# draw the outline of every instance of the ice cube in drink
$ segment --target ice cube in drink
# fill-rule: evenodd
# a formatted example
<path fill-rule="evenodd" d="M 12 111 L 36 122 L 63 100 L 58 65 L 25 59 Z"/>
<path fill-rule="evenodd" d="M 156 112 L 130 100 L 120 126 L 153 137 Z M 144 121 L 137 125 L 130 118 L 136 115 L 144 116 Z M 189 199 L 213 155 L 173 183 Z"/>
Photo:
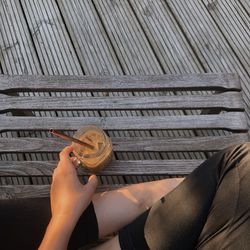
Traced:
<path fill-rule="evenodd" d="M 105 167 L 112 157 L 112 144 L 110 139 L 103 130 L 95 126 L 89 126 L 81 128 L 77 131 L 74 137 L 80 140 L 92 145 L 92 148 L 85 147 L 76 143 L 73 143 L 74 149 L 74 153 L 84 167 L 94 172 L 98 171 Z"/>

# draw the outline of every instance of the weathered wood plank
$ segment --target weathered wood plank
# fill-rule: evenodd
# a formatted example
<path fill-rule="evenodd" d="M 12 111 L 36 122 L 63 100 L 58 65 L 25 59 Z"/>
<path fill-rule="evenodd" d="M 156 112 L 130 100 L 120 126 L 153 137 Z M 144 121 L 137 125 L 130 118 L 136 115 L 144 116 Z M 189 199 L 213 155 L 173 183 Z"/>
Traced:
<path fill-rule="evenodd" d="M 219 27 L 225 37 L 230 44 L 240 60 L 247 72 L 250 72 L 250 63 L 249 65 L 250 57 L 250 18 L 244 9 L 241 5 L 239 1 L 233 0 L 223 0 L 216 2 L 211 3 L 211 2 L 207 0 L 203 0 L 203 2 L 216 23 Z"/>
<path fill-rule="evenodd" d="M 35 47 L 40 61 L 41 66 L 45 75 L 56 75 L 60 74 L 63 75 L 82 74 L 82 70 L 73 47 L 71 43 L 70 38 L 64 25 L 63 20 L 58 9 L 54 0 L 45 0 L 41 2 L 36 0 L 32 1 L 27 0 L 23 1 L 24 0 L 20 1 L 22 6 L 32 38 Z"/>
<path fill-rule="evenodd" d="M 30 91 L 94 91 L 100 91 L 104 92 L 111 91 L 150 91 L 187 90 L 236 90 L 240 91 L 241 89 L 238 76 L 235 74 L 212 74 L 183 74 L 171 75 L 131 76 L 44 76 L 40 75 L 22 76 L 12 76 L 0 75 L 0 91 L 3 92 Z"/>
<path fill-rule="evenodd" d="M 229 112 L 216 115 L 204 115 L 182 116 L 168 116 L 131 117 L 85 117 L 84 119 L 81 117 L 76 117 L 69 119 L 66 117 L 9 117 L 1 115 L 0 117 L 1 121 L 0 127 L 0 131 L 19 130 L 47 130 L 51 128 L 62 130 L 76 130 L 80 127 L 92 124 L 101 127 L 106 130 L 147 130 L 154 129 L 158 130 L 165 129 L 219 129 L 243 131 L 249 131 L 246 122 L 245 114 L 240 112 Z"/>
<path fill-rule="evenodd" d="M 240 62 L 240 61 L 237 55 L 230 45 L 213 18 L 211 16 L 203 1 L 187 1 L 183 0 L 177 1 L 167 0 L 167 5 L 171 10 L 186 36 L 189 40 L 196 54 L 203 65 L 206 72 L 237 72 L 239 75 L 241 80 L 243 92 L 243 97 L 246 103 L 249 103 L 249 99 L 245 93 L 250 93 L 249 86 L 250 77 L 247 71 Z M 248 116 L 248 120 L 249 122 L 250 112 L 249 105 L 246 105 L 246 112 Z"/>
<path fill-rule="evenodd" d="M 36 1 L 30 1 L 20 1 L 24 12 L 26 16 L 27 21 L 37 53 L 41 63 L 44 73 L 50 75 L 50 74 L 73 75 L 82 75 L 83 73 L 82 69 L 68 33 L 56 3 L 54 0 Z M 76 112 L 67 112 L 59 111 L 53 116 L 77 116 Z M 86 96 L 86 93 L 68 93 L 69 96 Z M 54 93 L 51 95 L 60 96 L 65 95 L 65 93 Z"/>
<path fill-rule="evenodd" d="M 49 197 L 50 193 L 50 185 L 1 185 L 0 188 L 0 199 L 8 199 L 27 198 L 36 198 Z M 126 184 L 112 184 L 110 185 L 99 185 L 97 188 L 97 192 L 103 192 L 112 190 L 120 188 L 126 187 Z"/>
<path fill-rule="evenodd" d="M 192 73 L 205 72 L 204 68 L 201 62 L 194 52 L 188 40 L 185 36 L 179 25 L 176 21 L 172 13 L 164 0 L 158 0 L 154 1 L 148 0 L 143 0 L 139 1 L 135 0 L 131 0 L 130 2 L 134 12 L 139 20 L 142 27 L 157 57 L 160 62 L 164 72 L 168 74 L 179 73 L 179 74 Z M 199 136 L 214 135 L 220 135 L 225 134 L 225 132 L 219 131 L 194 131 L 195 135 Z M 200 112 L 197 110 L 183 110 L 183 114 L 187 115 L 191 114 L 194 115 Z M 194 93 L 184 90 L 186 91 L 175 91 L 175 95 L 191 95 Z"/>
<path fill-rule="evenodd" d="M 24 14 L 22 6 L 19 0 L 14 0 L 10 1 L 0 1 L 0 9 L 1 13 L 0 18 L 2 18 L 3 22 L 0 21 L 1 28 L 0 49 L 2 55 L 1 60 L 1 64 L 3 68 L 3 74 L 18 74 L 22 75 L 33 74 L 39 74 L 46 73 L 46 68 L 42 68 L 39 60 L 37 56 L 37 52 L 30 34 L 30 30 L 28 26 L 26 21 L 28 16 Z M 29 92 L 31 93 L 19 93 L 20 96 L 45 96 L 49 93 L 35 93 Z M 34 155 L 27 154 L 25 155 L 17 155 L 18 158 L 27 159 L 37 159 L 38 155 L 34 156 Z M 37 112 L 35 115 L 42 116 L 46 115 L 51 116 L 55 115 L 55 112 L 43 112 Z M 10 137 L 23 136 L 22 132 L 18 132 L 9 134 L 6 136 Z M 40 137 L 43 135 L 43 132 L 36 131 L 35 133 Z M 15 159 L 16 156 L 13 154 L 7 158 L 11 158 Z M 48 155 L 47 159 L 50 159 L 52 156 Z M 42 159 L 41 155 L 39 159 Z"/>
<path fill-rule="evenodd" d="M 123 74 L 123 71 L 118 60 L 103 26 L 101 23 L 93 5 L 92 1 L 88 0 L 83 1 L 73 0 L 69 1 L 59 0 L 57 2 L 61 12 L 70 35 L 72 41 L 76 50 L 77 54 L 86 75 L 119 75 Z"/>
<path fill-rule="evenodd" d="M 156 97 L 152 96 L 144 97 L 146 96 L 126 97 L 58 97 L 13 97 L 2 95 L 0 93 L 0 113 L 13 110 L 53 110 L 161 110 L 190 109 L 204 109 L 235 110 L 244 110 L 244 106 L 241 93 L 237 92 L 228 92 L 215 95 L 198 95 L 176 96 L 158 96 Z"/>
<path fill-rule="evenodd" d="M 67 1 L 61 0 L 57 2 L 62 14 L 80 61 L 83 66 L 86 75 L 120 75 L 124 73 L 119 61 L 103 26 L 91 0 L 82 1 L 76 0 Z M 99 111 L 100 116 L 130 116 L 134 114 L 140 115 L 140 111 Z M 126 159 L 127 157 L 140 159 L 143 155 L 148 158 L 150 155 L 145 153 L 135 154 L 130 154 L 130 156 L 124 153 L 116 155 L 119 159 Z M 132 93 L 122 92 L 124 93 L 109 93 L 108 96 L 132 96 Z M 111 130 L 110 134 L 119 134 L 119 136 L 127 136 L 133 132 L 124 131 L 112 132 Z M 93 93 L 94 96 L 102 96 L 107 94 L 107 92 L 103 93 Z M 141 134 L 146 136 L 145 132 L 141 132 Z"/>
<path fill-rule="evenodd" d="M 127 138 L 125 137 L 111 137 L 114 152 L 123 152 L 127 151 L 131 152 L 150 151 L 174 152 L 191 151 L 217 151 L 232 144 L 244 142 L 248 140 L 248 133 L 237 134 L 225 136 L 194 137 L 181 137 L 177 138 L 173 137 L 172 138 L 166 137 L 167 138 L 159 137 L 142 137 L 144 138 L 136 137 Z M 69 143 L 56 138 L 0 138 L 0 153 L 8 153 L 35 152 L 58 152 Z"/>
<path fill-rule="evenodd" d="M 188 174 L 194 170 L 198 166 L 204 161 L 202 160 L 190 160 L 186 159 L 184 160 L 147 160 L 125 161 L 120 161 L 116 160 L 112 162 L 105 168 L 96 174 L 101 175 L 115 175 L 113 176 L 122 175 L 169 175 Z M 1 162 L 0 171 L 0 176 L 37 176 L 52 175 L 55 168 L 58 162 L 52 161 L 28 161 L 24 162 L 12 161 Z M 78 168 L 78 175 L 88 175 L 91 173 L 89 171 L 82 168 Z"/>
<path fill-rule="evenodd" d="M 211 3 L 207 0 L 202 0 L 207 9 L 209 13 L 213 18 L 226 40 L 230 45 L 240 62 L 240 63 L 248 74 L 248 82 L 250 78 L 250 63 L 249 65 L 250 57 L 250 42 L 249 44 L 250 36 L 250 17 L 248 12 L 241 6 L 240 1 L 232 0 L 224 0 L 216 2 Z M 243 97 L 247 105 L 246 111 L 249 115 L 250 91 L 249 85 L 243 81 L 242 87 L 243 91 Z"/>
<path fill-rule="evenodd" d="M 133 13 L 127 1 L 106 1 L 100 4 L 106 6 L 100 10 L 94 1 L 85 1 L 73 0 L 70 5 L 68 1 L 61 0 L 59 5 L 64 16 L 72 37 L 76 37 L 76 48 L 79 48 L 80 54 L 84 57 L 90 52 L 84 48 L 90 46 L 91 53 L 96 56 L 93 61 L 105 71 L 110 71 L 114 74 L 121 69 L 122 74 L 134 75 L 149 74 L 163 74 L 161 68 L 151 49 L 147 39 L 144 35 L 139 23 Z M 150 113 L 156 114 L 171 113 L 181 113 L 181 111 L 132 111 L 119 111 L 124 116 L 129 116 L 134 114 L 138 115 L 142 115 Z M 109 57 L 105 56 L 112 54 L 119 63 L 115 63 L 115 68 L 108 63 Z M 142 136 L 150 136 L 155 131 L 140 132 L 139 133 Z M 158 132 L 157 133 L 170 135 L 176 132 Z M 118 93 L 119 96 L 132 95 L 132 93 Z M 140 95 L 157 95 L 157 94 L 146 93 L 140 92 Z M 149 155 L 152 157 L 163 158 L 163 155 L 155 155 Z M 104 116 L 108 111 L 99 111 Z M 95 96 L 102 93 L 94 93 Z M 101 46 L 102 48 L 100 53 L 98 53 Z M 114 5 L 119 5 L 117 9 Z M 95 58 L 99 58 L 96 63 Z M 108 18 L 108 24 L 105 22 Z M 138 131 L 134 134 L 138 135 Z M 137 158 L 142 157 L 138 155 Z M 115 112 L 113 110 L 111 114 Z"/>
<path fill-rule="evenodd" d="M 0 23 L 1 37 L 0 42 L 1 64 L 2 69 L 4 74 L 40 74 L 42 73 L 31 38 L 30 39 L 28 28 L 23 14 L 21 8 L 19 1 L 0 1 Z"/>
<path fill-rule="evenodd" d="M 174 73 L 174 71 L 171 72 L 165 68 L 164 69 L 156 55 L 151 43 L 148 38 L 131 5 L 131 1 L 119 1 L 117 0 L 113 1 L 107 0 L 109 1 L 93 1 L 108 35 L 109 36 L 121 64 L 126 74 L 147 74 L 145 75 L 154 74 Z M 152 130 L 149 134 L 161 136 L 178 136 L 180 135 L 191 136 L 195 135 L 194 131 L 190 131 L 184 130 L 180 132 L 175 130 L 171 131 L 156 131 Z M 159 111 L 142 111 L 142 114 L 148 116 L 149 114 L 158 115 L 185 115 L 185 111 L 178 110 L 172 111 L 163 110 Z M 171 157 L 189 157 L 179 153 L 180 154 L 160 154 L 163 159 Z M 152 92 L 150 93 L 140 92 L 139 95 L 157 96 L 159 94 Z M 196 154 L 193 156 L 199 158 L 201 154 Z M 176 93 L 170 92 L 169 95 L 173 95 Z M 168 64 L 173 64 L 170 60 Z"/>
<path fill-rule="evenodd" d="M 248 13 L 249 17 L 250 15 L 250 4 L 249 0 L 240 0 L 239 2 L 242 4 Z"/>
<path fill-rule="evenodd" d="M 40 68 L 39 61 L 36 56 L 36 53 L 31 39 L 29 35 L 29 31 L 23 14 L 21 8 L 19 1 L 0 1 L 0 29 L 1 33 L 0 38 L 0 57 L 2 73 L 5 74 L 41 74 L 42 72 Z M 0 159 L 2 160 L 6 159 L 11 160 L 19 159 L 20 160 L 24 160 L 24 156 L 19 154 L 17 155 L 11 154 L 13 155 L 7 155 Z M 11 132 L 2 136 L 10 137 L 15 137 L 20 134 L 17 132 Z"/>
<path fill-rule="evenodd" d="M 50 190 L 50 186 L 48 185 L 1 185 L 0 188 L 0 199 L 6 199 L 25 198 L 32 198 L 45 197 L 49 197 Z"/>
<path fill-rule="evenodd" d="M 38 57 L 39 62 L 40 72 L 32 72 L 32 74 L 47 74 L 45 75 L 54 74 L 77 74 L 81 75 L 83 72 L 76 53 L 72 44 L 66 28 L 55 1 L 17 1 L 13 1 L 20 6 L 20 12 L 16 13 L 18 17 L 22 12 L 25 16 L 25 25 L 28 26 L 28 36 L 32 44 L 35 48 L 35 53 L 33 56 Z M 40 111 L 35 113 L 36 116 L 78 116 L 80 112 L 72 111 L 74 112 L 68 111 L 67 112 L 61 111 L 52 111 L 48 112 Z M 41 155 L 37 154 L 33 155 L 28 152 L 25 156 L 26 159 L 31 159 L 35 160 L 40 159 L 48 160 L 55 159 L 54 155 L 46 154 Z M 61 96 L 65 93 L 45 93 L 41 92 L 37 93 L 30 92 L 23 94 L 27 96 L 40 95 L 50 96 L 49 95 Z M 86 93 L 68 93 L 69 96 L 86 96 Z M 42 131 L 36 131 L 33 135 L 40 137 L 42 136 L 47 137 Z M 24 132 L 26 133 L 20 132 L 20 136 L 27 136 L 31 131 Z M 41 180 L 38 181 L 33 179 L 33 183 L 41 183 L 45 181 Z M 25 35 L 22 33 L 21 38 Z M 82 115 L 82 111 L 80 115 Z"/>
<path fill-rule="evenodd" d="M 153 1 L 149 0 L 130 0 L 131 5 L 146 35 L 152 46 L 157 57 L 160 62 L 165 74 L 174 74 L 195 73 L 204 72 L 203 68 L 201 63 L 193 52 L 192 48 L 174 18 L 172 14 L 167 7 L 164 0 L 157 0 Z"/>
<path fill-rule="evenodd" d="M 160 65 L 140 25 L 129 5 L 128 1 L 112 1 L 108 0 L 106 1 L 93 1 L 107 33 L 110 39 L 125 73 L 126 74 L 161 74 L 163 73 Z"/>

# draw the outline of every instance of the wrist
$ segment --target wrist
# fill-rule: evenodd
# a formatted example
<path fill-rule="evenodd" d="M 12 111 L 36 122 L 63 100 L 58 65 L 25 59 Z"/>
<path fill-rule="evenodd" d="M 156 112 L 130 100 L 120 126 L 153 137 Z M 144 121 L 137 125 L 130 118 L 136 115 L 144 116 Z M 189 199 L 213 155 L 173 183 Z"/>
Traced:
<path fill-rule="evenodd" d="M 68 217 L 66 216 L 56 215 L 58 216 L 52 216 L 52 217 L 46 231 L 45 236 L 39 248 L 39 250 L 48 249 L 59 250 L 63 249 L 67 249 L 67 246 L 72 233 L 76 224 L 76 222 Z"/>
<path fill-rule="evenodd" d="M 56 228 L 59 230 L 63 228 L 66 229 L 71 230 L 69 229 L 74 229 L 75 226 L 78 220 L 75 216 L 68 214 L 56 214 L 58 215 L 54 215 L 51 217 L 50 224 L 51 224 Z"/>

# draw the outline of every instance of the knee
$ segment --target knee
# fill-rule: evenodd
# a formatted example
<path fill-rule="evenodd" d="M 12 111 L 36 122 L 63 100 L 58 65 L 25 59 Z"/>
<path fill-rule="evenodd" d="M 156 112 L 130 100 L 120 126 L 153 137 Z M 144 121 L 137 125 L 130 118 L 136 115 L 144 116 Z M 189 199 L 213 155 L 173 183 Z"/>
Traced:
<path fill-rule="evenodd" d="M 223 150 L 225 154 L 237 154 L 235 155 L 239 154 L 244 151 L 246 153 L 250 153 L 250 142 L 245 142 L 243 143 L 235 144 L 226 148 Z"/>
<path fill-rule="evenodd" d="M 245 143 L 236 144 L 227 148 L 223 150 L 224 162 L 228 164 L 229 163 L 237 164 L 237 165 L 242 161 L 248 159 L 246 160 L 250 160 L 250 143 L 248 142 L 243 142 Z"/>

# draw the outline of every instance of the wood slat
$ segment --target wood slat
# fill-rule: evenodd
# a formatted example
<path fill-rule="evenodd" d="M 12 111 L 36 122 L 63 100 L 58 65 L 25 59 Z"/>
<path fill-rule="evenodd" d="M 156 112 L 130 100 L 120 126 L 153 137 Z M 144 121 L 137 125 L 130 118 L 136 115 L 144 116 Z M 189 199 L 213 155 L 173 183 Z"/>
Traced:
<path fill-rule="evenodd" d="M 244 142 L 248 140 L 248 133 L 237 134 L 239 133 L 226 136 L 191 137 L 181 137 L 177 138 L 147 137 L 142 138 L 138 137 L 123 137 L 111 138 L 113 146 L 113 150 L 116 152 L 134 152 L 147 151 L 151 152 L 155 151 L 164 152 L 179 152 L 186 151 L 190 152 L 195 151 L 217 151 L 232 144 Z M 0 153 L 11 153 L 34 152 L 58 152 L 69 143 L 56 138 L 0 138 Z"/>
<path fill-rule="evenodd" d="M 103 68 L 103 72 L 112 71 L 111 75 L 116 73 L 120 68 L 123 74 L 134 75 L 147 75 L 154 74 L 158 75 L 164 73 L 153 52 L 147 38 L 144 33 L 139 24 L 136 17 L 127 1 L 104 1 L 104 2 L 73 0 L 70 5 L 67 1 L 62 0 L 58 2 L 66 22 L 73 41 L 76 41 L 75 47 L 79 49 L 79 54 L 85 56 L 90 53 L 86 47 L 90 46 L 96 66 Z M 159 115 L 168 115 L 172 113 L 179 114 L 183 114 L 181 110 L 175 111 L 148 111 L 118 111 L 124 116 L 130 116 L 130 114 L 137 114 L 146 115 L 150 114 Z M 176 131 L 161 132 L 157 131 L 139 131 L 139 133 L 134 131 L 135 135 L 148 136 L 155 133 L 159 136 L 178 134 Z M 150 158 L 156 158 L 158 159 L 185 157 L 181 154 L 176 155 L 168 154 L 150 154 Z M 116 55 L 111 57 L 117 59 L 118 63 L 115 63 L 115 68 L 111 68 L 108 61 L 112 52 Z M 133 93 L 114 93 L 114 95 L 124 96 L 127 95 L 133 95 Z M 149 95 L 154 96 L 159 94 L 153 93 L 148 93 L 140 92 L 139 95 Z M 183 129 L 182 134 L 188 135 L 192 134 L 192 131 L 184 131 Z M 136 156 L 138 158 L 149 156 L 144 153 Z M 100 113 L 105 115 L 108 111 L 101 111 Z M 124 134 L 131 134 L 131 132 L 124 131 Z M 103 93 L 93 93 L 98 95 Z M 112 111 L 111 114 L 115 112 L 118 113 L 117 111 Z M 92 49 L 94 43 L 94 52 Z M 200 157 L 200 154 L 195 157 Z"/>
<path fill-rule="evenodd" d="M 29 31 L 23 14 L 21 8 L 19 1 L 13 0 L 15 1 L 0 1 L 0 64 L 1 64 L 0 68 L 1 73 L 6 74 L 41 74 L 42 72 L 39 65 L 39 61 L 36 56 L 36 53 L 29 35 Z M 19 154 L 17 155 L 11 154 L 13 155 L 6 155 L 2 157 L 0 155 L 0 160 L 24 160 L 24 156 Z M 11 132 L 0 136 L 9 137 L 15 137 L 20 134 L 17 132 Z M 1 183 L 6 182 L 3 179 Z"/>
<path fill-rule="evenodd" d="M 119 61 L 108 36 L 96 10 L 92 0 L 87 0 L 83 1 L 79 0 L 73 0 L 69 1 L 59 0 L 57 2 L 66 24 L 73 43 L 80 61 L 84 69 L 85 75 L 120 75 L 124 73 Z M 123 153 L 115 156 L 119 159 L 124 159 L 131 158 L 129 159 L 156 158 L 162 158 L 157 154 L 137 153 L 129 154 Z M 140 115 L 142 111 L 120 111 L 99 111 L 100 116 L 130 116 L 134 114 Z M 135 132 L 127 131 L 109 132 L 110 135 L 117 135 L 125 137 Z M 134 93 L 121 92 L 123 93 L 109 93 L 109 96 L 120 96 L 121 98 L 124 96 L 132 96 Z M 151 132 L 140 131 L 140 136 L 146 136 Z M 102 96 L 108 93 L 93 93 L 94 96 Z"/>
<path fill-rule="evenodd" d="M 232 73 L 230 74 L 209 74 L 198 74 L 168 75 L 134 76 L 37 76 L 33 75 L 27 76 L 12 76 L 0 75 L 0 92 L 32 91 L 105 91 L 103 92 L 112 91 L 143 91 L 150 90 L 152 91 L 163 90 L 221 90 L 225 89 L 230 90 L 241 90 L 239 80 L 237 75 Z"/>
<path fill-rule="evenodd" d="M 33 35 L 34 43 L 38 53 L 38 56 L 41 61 L 41 66 L 46 74 L 82 75 L 84 74 L 88 75 L 117 74 L 122 74 L 122 71 L 119 67 L 119 63 L 116 59 L 111 45 L 106 47 L 108 37 L 103 38 L 100 44 L 98 39 L 104 32 L 97 30 L 97 35 L 96 37 L 92 28 L 98 26 L 98 17 L 94 18 L 95 14 L 94 10 L 88 7 L 87 1 L 82 2 L 85 6 L 84 10 L 87 15 L 82 15 L 87 18 L 94 19 L 89 26 L 80 16 L 81 24 L 77 26 L 76 20 L 80 15 L 78 5 L 76 9 L 69 18 L 72 23 L 76 24 L 76 29 L 80 30 L 78 34 L 85 38 L 79 51 L 75 42 L 80 37 L 75 38 L 71 31 L 72 30 L 69 26 L 65 27 L 67 21 L 62 10 L 58 8 L 61 1 L 50 0 L 40 1 L 27 0 L 21 1 L 25 15 L 27 16 L 27 21 L 30 30 Z M 56 111 L 57 116 L 99 116 L 103 116 L 102 112 L 62 111 Z M 53 96 L 78 96 L 93 95 L 90 93 L 86 93 L 77 91 L 77 93 L 66 93 L 62 90 L 63 93 L 49 93 Z M 66 1 L 67 5 L 66 10 L 71 13 L 71 7 L 75 6 L 74 1 Z M 125 136 L 128 131 L 118 132 Z"/>
<path fill-rule="evenodd" d="M 1 33 L 1 38 L 4 37 L 3 42 L 0 38 L 1 47 L 0 48 L 3 59 L 1 55 L 1 64 L 4 74 L 18 74 L 22 75 L 33 74 L 35 75 L 40 74 L 49 74 L 51 67 L 48 62 L 44 68 L 41 64 L 41 61 L 37 53 L 38 51 L 34 40 L 33 33 L 28 24 L 29 16 L 25 12 L 21 1 L 17 0 L 10 1 L 0 1 L 0 12 L 1 10 L 0 19 L 0 25 L 4 25 L 0 27 Z M 20 160 L 29 159 L 50 159 L 54 157 L 50 155 L 44 156 L 25 154 L 27 155 L 15 155 L 13 154 L 8 156 L 8 159 L 12 158 L 13 161 L 17 156 Z M 19 95 L 34 96 L 49 95 L 49 93 L 33 93 L 19 93 Z M 36 115 L 41 116 L 55 116 L 55 112 L 45 112 L 37 112 Z M 22 132 L 15 132 L 15 134 L 9 133 L 6 137 L 11 137 L 22 136 Z M 35 132 L 38 137 L 44 136 L 42 132 Z M 73 51 L 66 56 L 69 61 L 72 56 Z M 76 70 L 78 66 L 74 65 L 72 68 Z M 60 46 L 60 52 L 62 55 L 62 46 Z M 50 51 L 46 47 L 46 52 Z M 57 18 L 53 19 L 57 21 Z"/>
<path fill-rule="evenodd" d="M 168 7 L 166 1 L 162 0 L 153 1 L 149 0 L 130 0 L 131 5 L 149 41 L 166 74 L 170 74 L 177 73 L 181 74 L 188 73 L 200 73 L 205 72 L 204 68 L 201 62 L 194 52 L 190 43 L 186 37 L 172 13 Z M 195 131 L 195 136 L 220 135 L 225 134 L 225 131 L 206 131 Z M 184 114 L 197 114 L 200 112 L 196 110 L 184 110 Z M 175 92 L 179 95 L 194 94 L 189 91 Z"/>
<path fill-rule="evenodd" d="M 15 97 L 5 96 L 0 94 L 0 113 L 13 110 L 56 110 L 158 110 L 193 109 L 209 109 L 238 110 L 244 110 L 244 105 L 242 99 L 241 93 L 237 92 L 228 92 L 215 95 L 198 95 L 176 96 L 156 96 L 158 97 L 150 96 L 146 97 L 142 96 L 130 97 L 56 97 Z"/>
<path fill-rule="evenodd" d="M 69 0 L 58 0 L 57 3 L 62 15 L 73 43 L 79 59 L 86 75 L 119 75 L 123 74 L 123 71 L 115 53 L 112 47 L 112 45 L 108 37 L 96 11 L 92 1 L 88 0 L 83 1 L 75 0 L 67 1 Z"/>
<path fill-rule="evenodd" d="M 32 198 L 45 197 L 49 197 L 50 191 L 50 185 L 1 185 L 0 188 L 0 199 L 6 199 L 25 198 Z"/>
<path fill-rule="evenodd" d="M 223 0 L 216 2 L 211 3 L 211 1 L 203 0 L 203 2 L 216 24 L 219 28 L 226 40 L 230 45 L 233 51 L 237 56 L 241 64 L 244 68 L 249 77 L 245 76 L 249 81 L 250 63 L 249 65 L 250 57 L 250 42 L 249 44 L 250 36 L 250 17 L 246 10 L 241 6 L 240 1 L 232 0 Z M 247 81 L 243 81 L 242 87 L 243 91 L 243 97 L 248 105 L 250 101 L 250 90 L 249 85 Z M 249 114 L 249 109 L 247 104 L 247 110 Z"/>
<path fill-rule="evenodd" d="M 239 2 L 244 6 L 250 18 L 250 4 L 249 0 L 240 0 Z"/>
<path fill-rule="evenodd" d="M 0 188 L 0 199 L 8 199 L 27 198 L 36 198 L 49 197 L 50 193 L 50 185 L 1 185 Z M 96 192 L 102 192 L 116 189 L 124 187 L 126 187 L 126 184 L 113 184 L 109 185 L 99 185 Z"/>
<path fill-rule="evenodd" d="M 203 1 L 209 12 L 227 40 L 230 44 L 240 60 L 247 72 L 250 72 L 250 63 L 249 65 L 250 57 L 250 46 L 249 42 L 250 38 L 250 18 L 248 17 L 246 12 L 239 2 L 235 0 L 222 0 L 212 4 L 209 0 L 203 0 Z"/>
<path fill-rule="evenodd" d="M 37 55 L 39 59 L 42 70 L 45 75 L 75 75 L 82 74 L 82 70 L 75 51 L 68 34 L 59 10 L 54 0 L 46 0 L 42 1 L 36 0 L 19 0 L 22 7 L 23 12 L 26 18 L 26 22 L 28 26 Z"/>
<path fill-rule="evenodd" d="M 154 52 L 160 62 L 163 69 L 166 74 L 187 73 L 196 73 L 203 72 L 203 68 L 201 64 L 192 50 L 191 46 L 178 25 L 175 20 L 172 14 L 168 9 L 166 5 L 165 1 L 161 0 L 154 1 L 148 0 L 130 0 L 131 5 L 149 41 L 154 50 Z"/>
<path fill-rule="evenodd" d="M 0 1 L 0 27 L 1 37 L 0 42 L 1 64 L 2 69 L 4 74 L 40 74 L 42 73 L 36 53 L 35 49 L 33 45 L 25 19 L 19 1 L 14 0 L 12 1 Z"/>
<path fill-rule="evenodd" d="M 147 160 L 125 161 L 121 161 L 115 160 L 111 162 L 108 166 L 101 171 L 96 174 L 100 175 L 115 175 L 113 176 L 122 175 L 171 175 L 188 174 L 194 170 L 198 166 L 204 161 L 202 160 L 190 160 L 187 159 L 183 160 Z M 20 162 L 16 161 L 2 161 L 0 168 L 0 176 L 35 176 L 52 175 L 53 171 L 57 164 L 57 162 L 53 161 L 25 161 Z M 82 168 L 78 168 L 78 175 L 88 175 L 91 173 L 89 171 Z"/>
<path fill-rule="evenodd" d="M 180 1 L 167 0 L 167 5 L 171 10 L 179 24 L 193 48 L 194 52 L 202 63 L 206 72 L 237 72 L 239 75 L 241 80 L 243 92 L 243 97 L 246 103 L 246 112 L 248 116 L 248 121 L 249 123 L 250 112 L 248 102 L 249 104 L 249 99 L 245 93 L 250 93 L 249 86 L 250 77 L 249 76 L 249 72 L 244 68 L 239 59 L 240 55 L 237 55 L 220 28 L 210 13 L 209 8 L 207 8 L 203 1 L 194 1 L 178 0 Z M 215 12 L 217 3 L 216 3 L 209 6 L 215 5 Z"/>
<path fill-rule="evenodd" d="M 164 116 L 136 117 L 83 117 L 76 117 L 69 119 L 66 117 L 11 117 L 0 115 L 1 122 L 0 127 L 1 132 L 13 130 L 15 131 L 20 130 L 48 130 L 51 128 L 62 130 L 76 130 L 80 127 L 92 124 L 101 127 L 106 130 L 147 130 L 154 129 L 158 130 L 165 129 L 220 129 L 242 131 L 248 131 L 245 115 L 243 112 L 230 112 L 217 115 L 204 115 L 182 116 Z"/>

